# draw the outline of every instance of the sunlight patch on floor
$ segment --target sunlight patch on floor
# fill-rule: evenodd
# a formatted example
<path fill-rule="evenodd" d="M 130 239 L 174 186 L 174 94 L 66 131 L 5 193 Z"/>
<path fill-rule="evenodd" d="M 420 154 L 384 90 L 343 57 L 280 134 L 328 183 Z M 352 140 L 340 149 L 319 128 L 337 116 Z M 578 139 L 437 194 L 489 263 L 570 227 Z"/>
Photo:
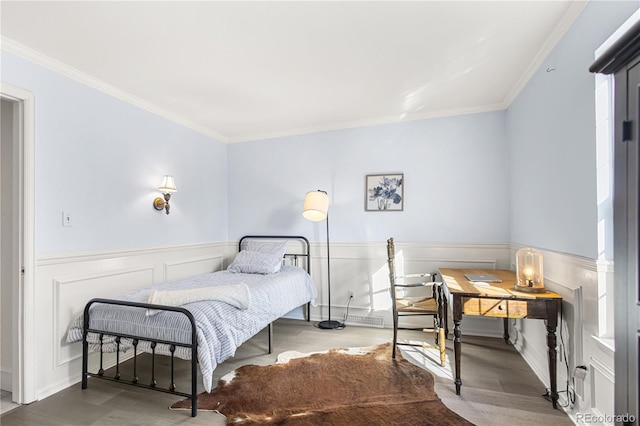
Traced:
<path fill-rule="evenodd" d="M 431 372 L 438 377 L 454 380 L 451 366 L 449 361 L 449 357 L 447 356 L 444 367 L 440 365 L 440 353 L 438 347 L 431 348 L 408 346 L 399 346 L 401 354 L 405 359 L 413 364 L 425 369 Z M 418 344 L 422 342 L 410 340 L 406 342 Z"/>

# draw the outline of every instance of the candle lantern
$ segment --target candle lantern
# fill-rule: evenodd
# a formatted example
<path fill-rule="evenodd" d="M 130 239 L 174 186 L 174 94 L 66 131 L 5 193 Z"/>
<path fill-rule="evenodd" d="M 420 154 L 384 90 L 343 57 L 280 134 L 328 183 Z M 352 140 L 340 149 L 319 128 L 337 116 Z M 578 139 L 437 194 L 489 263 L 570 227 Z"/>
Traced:
<path fill-rule="evenodd" d="M 531 248 L 522 248 L 516 252 L 516 267 L 517 281 L 514 290 L 518 291 L 534 293 L 543 293 L 547 291 L 544 286 L 543 267 L 543 260 L 540 252 Z"/>

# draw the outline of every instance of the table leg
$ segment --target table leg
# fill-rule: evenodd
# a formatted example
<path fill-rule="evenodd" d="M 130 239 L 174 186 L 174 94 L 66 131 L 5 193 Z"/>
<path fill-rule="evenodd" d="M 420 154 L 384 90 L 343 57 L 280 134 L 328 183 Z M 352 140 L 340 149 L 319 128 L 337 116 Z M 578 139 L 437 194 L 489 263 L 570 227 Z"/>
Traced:
<path fill-rule="evenodd" d="M 460 391 L 462 383 L 461 378 L 461 330 L 460 323 L 461 325 L 462 313 L 461 298 L 457 296 L 453 296 L 453 310 L 454 332 L 454 347 L 455 369 L 455 379 L 454 381 L 456 389 L 456 394 L 460 396 Z"/>
<path fill-rule="evenodd" d="M 460 396 L 460 391 L 462 383 L 460 375 L 460 367 L 461 345 L 461 334 L 460 325 L 461 321 L 458 319 L 454 319 L 454 346 L 455 368 L 455 380 L 456 394 Z"/>
<path fill-rule="evenodd" d="M 509 320 L 508 318 L 504 318 L 503 321 L 504 332 L 503 337 L 505 341 L 506 344 L 509 344 Z"/>
<path fill-rule="evenodd" d="M 547 333 L 548 358 L 550 379 L 550 396 L 552 400 L 553 408 L 557 408 L 557 403 L 558 399 L 556 373 L 557 351 L 556 347 L 557 345 L 556 332 L 557 324 L 558 306 L 560 302 L 557 300 L 547 301 L 547 319 L 546 323 Z"/>

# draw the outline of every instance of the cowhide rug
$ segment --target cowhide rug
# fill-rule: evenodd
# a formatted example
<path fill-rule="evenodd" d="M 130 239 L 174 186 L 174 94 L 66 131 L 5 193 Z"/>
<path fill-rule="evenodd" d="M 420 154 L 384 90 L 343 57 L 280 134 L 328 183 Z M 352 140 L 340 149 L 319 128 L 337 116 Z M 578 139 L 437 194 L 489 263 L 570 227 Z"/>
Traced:
<path fill-rule="evenodd" d="M 198 410 L 215 410 L 227 417 L 227 424 L 343 425 L 473 425 L 446 407 L 434 391 L 434 376 L 429 372 L 399 357 L 395 361 L 391 361 L 391 344 L 384 344 L 370 348 L 350 349 L 335 349 L 327 352 L 308 355 L 288 352 L 280 355 L 277 364 L 266 366 L 246 365 L 221 379 L 217 387 L 210 393 L 201 393 L 198 397 Z M 190 400 L 186 399 L 173 404 L 170 409 L 190 409 Z"/>

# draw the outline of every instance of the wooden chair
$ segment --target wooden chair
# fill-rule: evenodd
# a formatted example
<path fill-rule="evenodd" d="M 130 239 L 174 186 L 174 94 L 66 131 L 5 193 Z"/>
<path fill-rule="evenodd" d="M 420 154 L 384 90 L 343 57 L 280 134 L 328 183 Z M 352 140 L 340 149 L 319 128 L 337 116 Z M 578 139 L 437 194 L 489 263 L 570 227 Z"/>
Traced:
<path fill-rule="evenodd" d="M 388 238 L 387 243 L 390 288 L 393 313 L 393 343 L 392 358 L 396 359 L 396 346 L 401 345 L 423 347 L 435 347 L 439 349 L 441 367 L 445 365 L 446 357 L 446 301 L 442 287 L 442 282 L 435 282 L 435 274 L 426 273 L 422 274 L 396 275 L 394 238 Z M 424 332 L 433 332 L 436 346 L 425 343 L 398 342 L 398 330 L 420 330 Z M 430 316 L 433 321 L 433 327 L 399 326 L 399 317 L 415 317 L 417 316 Z M 417 295 L 408 295 L 409 292 L 418 293 L 428 293 Z M 418 280 L 420 282 L 409 282 Z M 423 291 L 418 290 L 422 287 Z"/>

